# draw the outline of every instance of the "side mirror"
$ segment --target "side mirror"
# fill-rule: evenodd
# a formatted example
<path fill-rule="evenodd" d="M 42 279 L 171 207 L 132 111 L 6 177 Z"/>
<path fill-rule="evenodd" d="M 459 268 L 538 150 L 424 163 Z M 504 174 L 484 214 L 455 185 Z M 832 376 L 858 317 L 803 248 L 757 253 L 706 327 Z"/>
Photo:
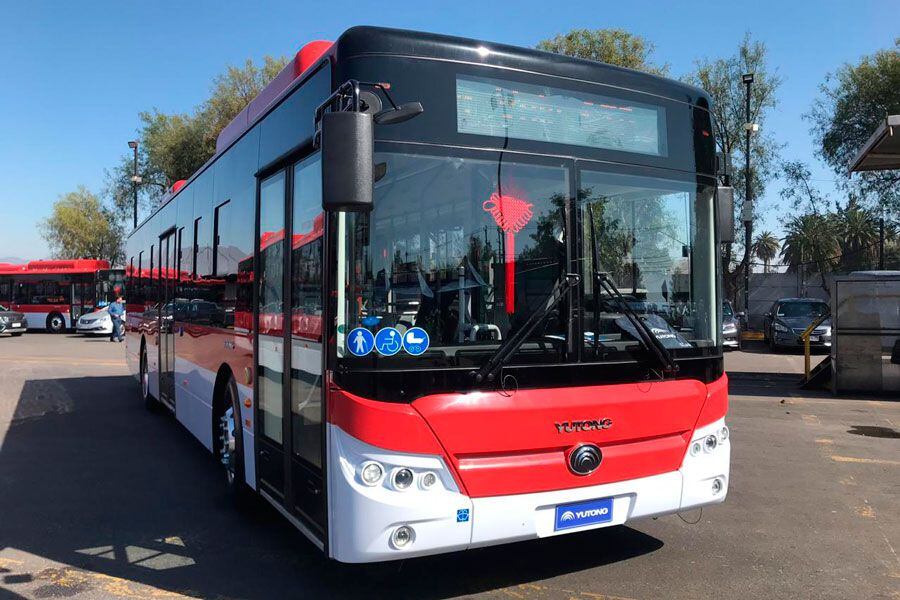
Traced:
<path fill-rule="evenodd" d="M 374 129 L 372 115 L 358 112 L 329 112 L 322 115 L 321 128 L 322 168 L 322 206 L 324 211 L 343 211 L 366 212 L 372 210 L 374 183 L 373 175 Z"/>
<path fill-rule="evenodd" d="M 719 243 L 734 243 L 734 191 L 732 187 L 728 186 L 718 186 L 716 192 L 716 224 L 719 234 Z"/>

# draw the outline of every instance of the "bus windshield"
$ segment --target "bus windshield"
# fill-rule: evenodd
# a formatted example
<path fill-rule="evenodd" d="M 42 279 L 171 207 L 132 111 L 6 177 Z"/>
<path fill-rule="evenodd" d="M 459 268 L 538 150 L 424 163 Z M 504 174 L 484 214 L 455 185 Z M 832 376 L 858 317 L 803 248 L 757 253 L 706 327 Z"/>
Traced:
<path fill-rule="evenodd" d="M 546 300 L 555 283 L 568 272 L 579 272 L 583 284 L 573 292 L 585 306 L 580 327 L 586 360 L 636 357 L 644 352 L 636 332 L 611 297 L 593 296 L 586 206 L 592 205 L 602 270 L 608 272 L 631 306 L 670 350 L 689 354 L 714 346 L 715 267 L 712 222 L 712 187 L 697 182 L 654 179 L 577 168 L 571 160 L 498 153 L 451 151 L 445 153 L 377 152 L 375 161 L 382 176 L 375 186 L 374 210 L 368 214 L 341 213 L 338 219 L 338 274 L 337 355 L 357 366 L 478 366 Z M 519 364 L 571 361 L 568 345 L 573 301 L 563 301 L 521 347 L 512 362 Z M 399 340 L 414 327 L 427 333 L 426 346 L 409 351 Z M 357 336 L 351 349 L 349 334 L 359 327 L 372 333 L 370 344 Z M 581 183 L 575 211 L 570 210 L 576 176 Z"/>

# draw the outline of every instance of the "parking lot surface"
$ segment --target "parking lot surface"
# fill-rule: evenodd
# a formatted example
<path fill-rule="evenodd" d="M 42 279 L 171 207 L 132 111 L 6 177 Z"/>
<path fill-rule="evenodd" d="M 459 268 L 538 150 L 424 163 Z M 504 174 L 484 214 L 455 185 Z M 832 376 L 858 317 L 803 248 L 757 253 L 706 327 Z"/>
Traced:
<path fill-rule="evenodd" d="M 214 459 L 173 418 L 145 411 L 125 367 L 122 345 L 74 336 L 29 333 L 21 338 L 0 337 L 0 598 L 314 598 L 319 597 L 589 599 L 704 598 L 900 598 L 900 402 L 882 398 L 835 398 L 826 393 L 800 392 L 795 385 L 802 354 L 767 355 L 762 349 L 727 354 L 726 363 L 731 376 L 732 479 L 726 504 L 690 513 L 550 539 L 389 564 L 353 566 L 328 562 L 284 520 L 264 506 L 241 515 L 225 499 L 222 477 Z"/>

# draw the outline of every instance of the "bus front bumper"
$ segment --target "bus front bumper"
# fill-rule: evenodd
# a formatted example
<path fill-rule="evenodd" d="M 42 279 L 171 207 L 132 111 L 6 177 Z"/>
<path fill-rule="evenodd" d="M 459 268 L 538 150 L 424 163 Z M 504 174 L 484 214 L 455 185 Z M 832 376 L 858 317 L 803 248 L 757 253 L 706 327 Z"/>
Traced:
<path fill-rule="evenodd" d="M 331 470 L 329 497 L 330 512 L 330 555 L 338 561 L 356 563 L 394 560 L 545 537 L 618 525 L 640 518 L 666 515 L 724 501 L 728 488 L 731 441 L 726 438 L 712 451 L 702 450 L 695 455 L 688 451 L 679 470 L 647 477 L 593 486 L 543 492 L 493 497 L 471 498 L 462 494 L 440 473 L 438 463 L 423 464 L 419 472 L 438 472 L 439 479 L 450 485 L 426 491 L 416 487 L 401 491 L 391 489 L 387 479 L 383 485 L 368 487 L 361 483 L 358 466 L 370 460 L 399 461 L 387 451 L 364 444 L 331 425 L 331 441 L 338 464 Z M 609 520 L 559 529 L 557 507 L 576 503 L 608 499 L 611 508 Z M 723 430 L 724 419 L 695 430 L 691 445 Z M 397 545 L 397 531 L 406 527 L 409 540 L 401 546 Z M 390 477 L 393 470 L 388 468 L 385 477 Z M 409 454 L 398 462 L 411 459 Z M 440 462 L 440 457 L 426 457 Z"/>

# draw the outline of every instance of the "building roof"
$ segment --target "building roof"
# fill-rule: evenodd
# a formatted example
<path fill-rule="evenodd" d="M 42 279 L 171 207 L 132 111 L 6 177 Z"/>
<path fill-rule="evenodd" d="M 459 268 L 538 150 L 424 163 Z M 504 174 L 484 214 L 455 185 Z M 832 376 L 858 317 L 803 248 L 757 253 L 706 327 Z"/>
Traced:
<path fill-rule="evenodd" d="M 889 170 L 900 169 L 900 115 L 889 115 L 870 137 L 850 164 L 849 173 L 868 171 Z"/>

